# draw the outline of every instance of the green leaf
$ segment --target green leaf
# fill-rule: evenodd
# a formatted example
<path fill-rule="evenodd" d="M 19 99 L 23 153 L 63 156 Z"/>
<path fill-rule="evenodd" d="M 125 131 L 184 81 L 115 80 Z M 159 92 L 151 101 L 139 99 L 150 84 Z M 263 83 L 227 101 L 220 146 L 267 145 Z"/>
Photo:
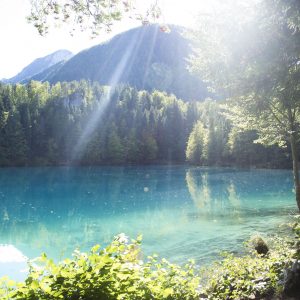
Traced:
<path fill-rule="evenodd" d="M 172 288 L 168 288 L 164 290 L 163 293 L 163 298 L 167 298 L 173 294 L 174 290 Z"/>

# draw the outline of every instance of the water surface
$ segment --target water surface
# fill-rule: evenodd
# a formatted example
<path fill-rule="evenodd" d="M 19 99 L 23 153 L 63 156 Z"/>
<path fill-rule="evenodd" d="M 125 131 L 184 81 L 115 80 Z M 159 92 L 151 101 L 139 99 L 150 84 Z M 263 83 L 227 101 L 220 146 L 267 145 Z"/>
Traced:
<path fill-rule="evenodd" d="M 139 234 L 143 233 L 143 249 L 145 254 L 157 253 L 173 262 L 181 263 L 193 257 L 200 265 L 216 259 L 221 250 L 239 251 L 243 241 L 255 233 L 266 235 L 275 231 L 281 223 L 286 221 L 296 208 L 293 191 L 292 174 L 290 170 L 242 170 L 219 168 L 190 168 L 186 166 L 146 166 L 144 167 L 111 167 L 5 168 L 0 170 L 0 276 L 7 274 L 17 279 L 24 278 L 25 263 L 23 256 L 33 258 L 44 252 L 56 260 L 70 255 L 75 248 L 86 250 L 98 243 L 105 245 L 110 242 L 115 235 L 122 232 L 134 238 Z"/>

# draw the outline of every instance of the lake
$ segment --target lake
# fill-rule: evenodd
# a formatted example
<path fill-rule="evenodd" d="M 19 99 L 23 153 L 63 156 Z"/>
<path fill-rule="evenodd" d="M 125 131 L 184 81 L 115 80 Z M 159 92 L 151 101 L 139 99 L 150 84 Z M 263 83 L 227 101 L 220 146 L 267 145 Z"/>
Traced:
<path fill-rule="evenodd" d="M 0 276 L 7 275 L 19 280 L 25 277 L 26 258 L 34 258 L 44 252 L 56 260 L 69 256 L 76 247 L 83 251 L 96 244 L 107 245 L 117 233 L 124 233 L 133 238 L 142 232 L 143 236 L 143 250 L 145 255 L 156 253 L 175 263 L 182 263 L 191 258 L 195 259 L 198 264 L 204 264 L 217 259 L 221 250 L 240 251 L 244 240 L 256 233 L 267 235 L 276 231 L 279 225 L 291 219 L 290 214 L 296 210 L 293 191 L 292 172 L 288 170 L 248 170 L 220 168 L 191 168 L 187 166 L 134 166 L 130 167 L 67 167 L 45 168 L 0 168 Z"/>

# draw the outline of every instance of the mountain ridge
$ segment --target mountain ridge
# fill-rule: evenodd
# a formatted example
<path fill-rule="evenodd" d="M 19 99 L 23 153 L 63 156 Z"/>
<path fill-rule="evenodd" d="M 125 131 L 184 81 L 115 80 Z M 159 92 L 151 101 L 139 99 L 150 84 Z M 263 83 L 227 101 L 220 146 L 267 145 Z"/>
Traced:
<path fill-rule="evenodd" d="M 33 76 L 30 80 L 48 81 L 53 84 L 57 82 L 86 80 L 98 82 L 103 85 L 110 85 L 127 84 L 141 90 L 151 91 L 156 90 L 164 91 L 185 100 L 202 100 L 208 96 L 207 90 L 203 82 L 198 78 L 189 73 L 187 66 L 187 59 L 192 53 L 192 48 L 191 43 L 187 38 L 182 35 L 182 31 L 187 29 L 179 26 L 170 25 L 171 33 L 166 33 L 161 31 L 159 25 L 153 24 L 147 26 L 137 27 L 116 35 L 109 40 L 82 51 L 75 55 L 67 61 Z"/>
<path fill-rule="evenodd" d="M 25 82 L 29 80 L 33 77 L 43 72 L 47 69 L 50 68 L 60 62 L 65 61 L 69 59 L 73 56 L 73 53 L 68 50 L 62 49 L 61 49 L 43 57 L 38 58 L 33 61 L 28 65 L 23 68 L 18 74 L 8 79 L 4 79 L 3 81 L 7 83 L 20 83 Z"/>

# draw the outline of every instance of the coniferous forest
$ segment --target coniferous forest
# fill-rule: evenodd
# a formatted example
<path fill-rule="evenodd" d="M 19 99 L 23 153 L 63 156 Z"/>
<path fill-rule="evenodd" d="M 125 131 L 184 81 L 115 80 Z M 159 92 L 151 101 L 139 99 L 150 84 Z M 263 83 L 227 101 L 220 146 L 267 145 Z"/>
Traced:
<path fill-rule="evenodd" d="M 202 101 L 185 102 L 172 95 L 156 91 L 152 92 L 140 91 L 128 86 L 119 86 L 113 89 L 86 81 L 51 84 L 32 81 L 25 85 L 0 85 L 0 166 L 29 165 L 67 165 L 78 164 L 91 165 L 114 164 L 183 163 L 188 162 L 194 164 L 212 166 L 244 166 L 283 168 L 290 167 L 289 149 L 282 149 L 276 146 L 268 147 L 253 143 L 257 137 L 256 131 L 239 132 L 224 115 L 222 103 L 209 99 Z"/>

